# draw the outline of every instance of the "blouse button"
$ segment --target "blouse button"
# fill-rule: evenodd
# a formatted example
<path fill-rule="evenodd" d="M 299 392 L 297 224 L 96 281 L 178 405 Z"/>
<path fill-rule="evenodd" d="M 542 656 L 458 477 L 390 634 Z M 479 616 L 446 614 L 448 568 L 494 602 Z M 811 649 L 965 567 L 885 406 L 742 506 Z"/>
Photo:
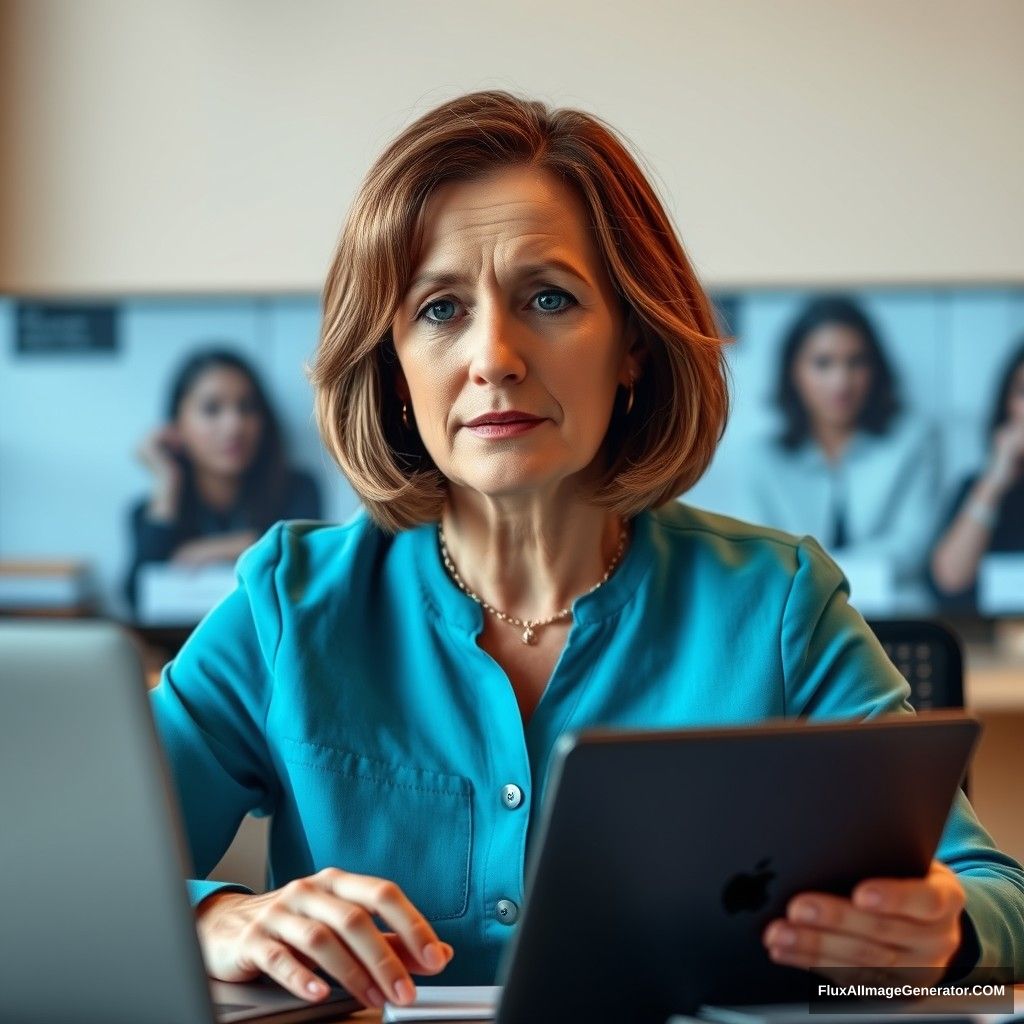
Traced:
<path fill-rule="evenodd" d="M 504 786 L 501 792 L 502 802 L 507 809 L 514 809 L 520 806 L 522 802 L 523 796 L 521 789 L 512 783 Z"/>
<path fill-rule="evenodd" d="M 515 923 L 518 917 L 519 911 L 517 904 L 509 900 L 502 899 L 497 902 L 496 906 L 497 916 L 500 921 L 505 924 L 510 925 Z"/>

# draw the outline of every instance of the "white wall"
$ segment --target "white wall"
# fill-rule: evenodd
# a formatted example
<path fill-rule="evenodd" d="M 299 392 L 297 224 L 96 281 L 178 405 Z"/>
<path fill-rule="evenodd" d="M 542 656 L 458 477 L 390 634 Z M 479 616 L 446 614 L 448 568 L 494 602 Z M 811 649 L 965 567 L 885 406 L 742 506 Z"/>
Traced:
<path fill-rule="evenodd" d="M 415 114 L 461 91 L 497 85 L 599 112 L 631 137 L 654 170 L 701 271 L 712 284 L 856 282 L 1019 281 L 1024 275 L 1023 4 L 1016 0 L 636 0 L 626 5 L 578 0 L 409 0 L 269 2 L 265 0 L 10 0 L 0 12 L 0 113 L 5 119 L 0 197 L 0 292 L 172 292 L 318 290 L 342 216 L 363 173 L 387 139 Z"/>

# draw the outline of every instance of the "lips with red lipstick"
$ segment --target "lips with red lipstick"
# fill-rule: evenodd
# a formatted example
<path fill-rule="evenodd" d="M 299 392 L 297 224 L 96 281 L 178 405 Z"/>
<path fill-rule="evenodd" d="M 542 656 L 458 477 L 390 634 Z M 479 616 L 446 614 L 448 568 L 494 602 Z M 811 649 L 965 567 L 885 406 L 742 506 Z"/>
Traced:
<path fill-rule="evenodd" d="M 528 432 L 543 423 L 546 419 L 518 410 L 484 413 L 463 425 L 477 436 L 487 438 L 501 438 L 514 437 Z"/>

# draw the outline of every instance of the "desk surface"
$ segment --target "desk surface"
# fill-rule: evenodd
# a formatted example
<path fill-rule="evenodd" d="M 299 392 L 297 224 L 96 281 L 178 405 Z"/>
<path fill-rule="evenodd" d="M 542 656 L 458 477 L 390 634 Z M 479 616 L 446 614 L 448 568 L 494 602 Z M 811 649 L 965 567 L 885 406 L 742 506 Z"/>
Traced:
<path fill-rule="evenodd" d="M 367 1024 L 378 1024 L 381 1020 L 381 1012 L 376 1010 L 364 1010 L 352 1016 L 344 1018 L 338 1018 L 339 1021 L 348 1020 L 363 1022 Z M 1019 1014 L 1024 1013 L 1024 983 L 1014 986 L 1014 1013 Z M 627 1012 L 622 1018 L 623 1024 L 629 1024 L 630 1019 Z M 436 1024 L 444 1024 L 443 1021 Z M 950 1015 L 954 1016 L 964 1016 L 962 1015 Z"/>
<path fill-rule="evenodd" d="M 968 708 L 979 712 L 1000 713 L 1024 713 L 1024 659 L 1013 656 L 999 656 L 993 648 L 967 646 L 965 653 L 965 702 Z"/>

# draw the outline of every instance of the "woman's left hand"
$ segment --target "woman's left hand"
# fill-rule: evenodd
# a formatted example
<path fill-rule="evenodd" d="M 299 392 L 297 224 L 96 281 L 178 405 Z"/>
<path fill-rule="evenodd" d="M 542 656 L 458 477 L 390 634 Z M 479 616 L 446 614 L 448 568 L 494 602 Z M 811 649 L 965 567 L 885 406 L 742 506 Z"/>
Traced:
<path fill-rule="evenodd" d="M 935 859 L 924 879 L 868 879 L 857 885 L 849 899 L 819 892 L 800 893 L 789 901 L 786 918 L 770 922 L 762 937 L 773 962 L 808 969 L 837 982 L 882 984 L 912 982 L 921 985 L 932 985 L 942 977 L 961 942 L 960 915 L 965 903 L 965 892 L 954 871 Z M 855 968 L 864 968 L 864 978 L 855 977 Z M 831 975 L 829 968 L 843 969 Z"/>

